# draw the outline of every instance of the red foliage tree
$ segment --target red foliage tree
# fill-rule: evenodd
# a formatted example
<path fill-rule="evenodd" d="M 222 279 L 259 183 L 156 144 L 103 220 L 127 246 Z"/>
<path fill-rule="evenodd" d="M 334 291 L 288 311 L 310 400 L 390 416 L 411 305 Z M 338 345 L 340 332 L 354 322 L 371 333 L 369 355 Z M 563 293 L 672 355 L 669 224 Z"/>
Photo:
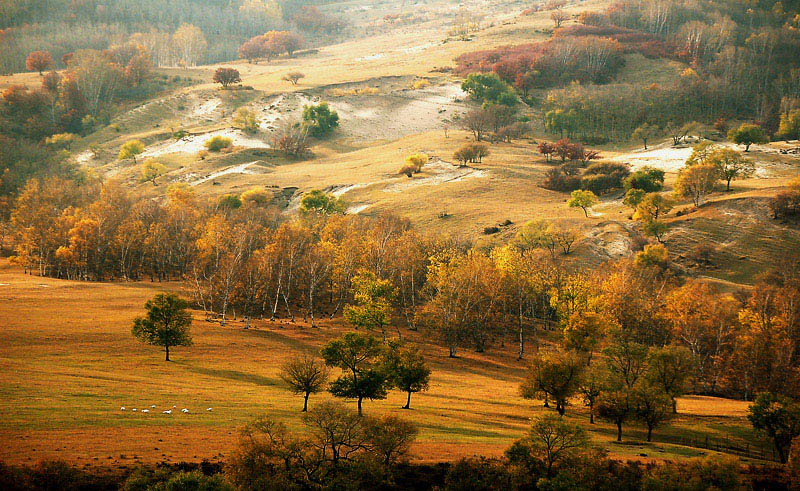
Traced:
<path fill-rule="evenodd" d="M 213 76 L 213 81 L 222 85 L 223 88 L 226 88 L 232 84 L 241 82 L 240 74 L 238 70 L 231 68 L 221 67 L 217 68 Z"/>
<path fill-rule="evenodd" d="M 43 71 L 51 67 L 52 65 L 52 58 L 49 52 L 45 51 L 33 51 L 28 56 L 26 60 L 26 69 L 30 71 L 37 71 L 41 76 Z"/>

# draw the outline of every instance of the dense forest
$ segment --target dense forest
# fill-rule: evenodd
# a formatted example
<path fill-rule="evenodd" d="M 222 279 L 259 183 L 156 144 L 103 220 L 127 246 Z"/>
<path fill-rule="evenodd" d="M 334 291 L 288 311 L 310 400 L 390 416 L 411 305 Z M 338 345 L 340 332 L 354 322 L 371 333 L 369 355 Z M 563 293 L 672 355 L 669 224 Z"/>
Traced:
<path fill-rule="evenodd" d="M 298 14 L 303 6 L 313 7 L 315 2 L 250 0 L 234 1 L 225 0 L 135 1 L 128 0 L 107 2 L 93 0 L 51 1 L 45 2 L 27 0 L 0 3 L 0 74 L 24 71 L 26 55 L 34 51 L 48 51 L 59 68 L 64 66 L 61 62 L 63 55 L 84 49 L 104 50 L 115 45 L 127 44 L 131 39 L 148 47 L 157 65 L 174 66 L 182 62 L 189 64 L 229 61 L 236 58 L 239 45 L 252 36 L 276 29 L 289 27 L 301 30 L 309 40 L 341 33 L 341 26 L 320 28 L 318 24 L 309 22 Z M 170 37 L 183 25 L 197 26 L 204 38 L 205 49 L 197 59 L 188 60 L 169 51 Z"/>

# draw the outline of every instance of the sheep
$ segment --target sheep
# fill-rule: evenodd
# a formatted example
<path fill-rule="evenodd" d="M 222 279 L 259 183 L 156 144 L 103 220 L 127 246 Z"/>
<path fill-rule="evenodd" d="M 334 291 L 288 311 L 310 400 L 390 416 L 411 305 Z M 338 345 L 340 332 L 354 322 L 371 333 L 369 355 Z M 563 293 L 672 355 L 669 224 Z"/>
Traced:
<path fill-rule="evenodd" d="M 165 414 L 171 415 L 172 414 L 172 410 L 166 410 L 162 412 Z"/>
<path fill-rule="evenodd" d="M 133 407 L 132 412 L 136 412 L 137 410 L 138 409 L 134 408 Z"/>
<path fill-rule="evenodd" d="M 145 413 L 149 413 L 149 410 L 148 409 L 144 409 L 140 412 Z"/>
<path fill-rule="evenodd" d="M 187 408 L 183 408 L 181 411 L 184 413 L 189 413 L 189 410 Z"/>
<path fill-rule="evenodd" d="M 125 411 L 126 409 L 124 406 L 120 408 L 121 411 Z"/>
<path fill-rule="evenodd" d="M 149 407 L 153 408 L 156 408 L 156 405 L 152 405 Z"/>
<path fill-rule="evenodd" d="M 212 408 L 208 407 L 210 408 L 207 408 L 207 411 L 210 411 L 208 412 L 212 411 Z"/>

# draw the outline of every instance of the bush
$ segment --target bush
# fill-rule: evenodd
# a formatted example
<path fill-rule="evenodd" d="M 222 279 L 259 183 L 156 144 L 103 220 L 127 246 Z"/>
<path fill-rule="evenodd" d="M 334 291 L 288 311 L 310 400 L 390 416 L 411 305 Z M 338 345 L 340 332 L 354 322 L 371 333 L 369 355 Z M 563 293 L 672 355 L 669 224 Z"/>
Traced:
<path fill-rule="evenodd" d="M 770 203 L 770 208 L 775 219 L 788 219 L 800 216 L 800 190 L 791 189 L 791 190 L 781 192 L 777 194 Z"/>
<path fill-rule="evenodd" d="M 421 171 L 423 166 L 428 163 L 429 159 L 428 155 L 421 153 L 416 153 L 406 157 L 405 161 L 406 167 L 411 167 L 414 169 L 414 173 L 417 173 Z"/>
<path fill-rule="evenodd" d="M 241 79 L 238 70 L 231 68 L 219 67 L 221 68 L 217 68 L 213 76 L 213 82 L 221 84 L 223 88 L 228 88 L 231 84 L 240 83 Z"/>
<path fill-rule="evenodd" d="M 259 128 L 259 122 L 256 116 L 255 112 L 244 107 L 242 107 L 235 112 L 232 123 L 233 127 L 240 129 L 251 134 L 258 132 Z"/>
<path fill-rule="evenodd" d="M 339 117 L 336 111 L 331 110 L 327 102 L 322 102 L 317 105 L 305 106 L 303 110 L 302 117 L 303 125 L 311 136 L 319 136 L 327 134 L 333 131 L 339 124 Z"/>
<path fill-rule="evenodd" d="M 550 190 L 562 192 L 569 192 L 581 188 L 581 178 L 578 176 L 571 176 L 565 175 L 563 171 L 559 168 L 551 168 L 546 172 L 544 181 L 542 182 L 541 187 Z"/>
<path fill-rule="evenodd" d="M 418 172 L 417 167 L 413 165 L 405 164 L 407 165 L 402 166 L 398 172 L 398 174 L 403 175 L 405 175 L 410 178 L 416 173 Z"/>
<path fill-rule="evenodd" d="M 468 163 L 478 163 L 482 161 L 482 158 L 489 155 L 488 145 L 484 143 L 470 143 L 463 146 L 454 153 L 454 158 L 459 161 L 461 165 L 465 165 Z"/>
<path fill-rule="evenodd" d="M 615 189 L 623 187 L 623 182 L 630 174 L 629 167 L 625 164 L 610 162 L 599 162 L 590 165 L 586 170 L 582 179 L 581 185 L 582 189 L 591 191 L 597 194 L 603 194 Z"/>
<path fill-rule="evenodd" d="M 272 137 L 272 147 L 282 152 L 288 157 L 297 158 L 309 153 L 309 146 L 307 140 L 307 132 L 305 128 L 298 124 L 286 123 L 277 130 Z"/>
<path fill-rule="evenodd" d="M 219 152 L 232 146 L 233 142 L 231 138 L 220 136 L 222 135 L 218 135 L 211 138 L 204 143 L 206 149 L 212 152 Z"/>
<path fill-rule="evenodd" d="M 293 85 L 297 85 L 298 81 L 303 78 L 305 78 L 304 74 L 300 72 L 290 72 L 283 76 L 282 80 L 290 82 Z"/>
<path fill-rule="evenodd" d="M 665 174 L 663 170 L 645 166 L 630 174 L 624 181 L 624 186 L 626 190 L 633 189 L 640 189 L 648 193 L 660 191 L 663 186 Z"/>

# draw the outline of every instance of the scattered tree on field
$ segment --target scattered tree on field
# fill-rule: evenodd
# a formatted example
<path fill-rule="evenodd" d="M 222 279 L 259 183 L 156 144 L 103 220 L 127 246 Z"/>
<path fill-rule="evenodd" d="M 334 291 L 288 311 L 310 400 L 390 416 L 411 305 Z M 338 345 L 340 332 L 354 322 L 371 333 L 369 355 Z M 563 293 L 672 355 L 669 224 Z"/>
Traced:
<path fill-rule="evenodd" d="M 305 74 L 301 73 L 303 72 L 298 72 L 294 71 L 296 72 L 290 72 L 283 76 L 282 80 L 290 82 L 293 85 L 297 85 L 298 81 L 303 78 L 305 78 Z"/>
<path fill-rule="evenodd" d="M 247 133 L 253 134 L 258 132 L 259 128 L 259 122 L 255 112 L 244 107 L 240 107 L 234 114 L 232 122 L 232 126 L 242 130 Z"/>
<path fill-rule="evenodd" d="M 189 331 L 192 319 L 188 307 L 188 303 L 173 293 L 161 293 L 144 303 L 147 312 L 145 317 L 138 317 L 134 320 L 132 334 L 143 342 L 153 345 L 165 347 L 165 361 L 170 361 L 169 354 L 170 347 L 177 346 L 191 346 L 192 342 Z"/>
<path fill-rule="evenodd" d="M 360 272 L 352 278 L 352 291 L 354 304 L 345 306 L 343 313 L 346 320 L 355 327 L 369 330 L 380 329 L 385 343 L 386 337 L 386 329 L 389 325 L 391 318 L 391 303 L 395 295 L 394 289 L 390 281 L 379 278 L 374 273 L 365 270 Z"/>
<path fill-rule="evenodd" d="M 370 335 L 359 333 L 346 333 L 341 337 L 326 344 L 322 349 L 322 356 L 328 366 L 334 366 L 340 368 L 344 373 L 331 383 L 329 390 L 334 396 L 357 400 L 358 415 L 362 415 L 362 403 L 363 399 L 377 400 L 386 398 L 387 388 L 386 376 L 378 363 L 380 357 L 383 353 L 384 349 L 380 341 Z"/>
<path fill-rule="evenodd" d="M 722 180 L 726 181 L 726 191 L 730 191 L 730 184 L 732 180 L 746 178 L 752 176 L 755 171 L 755 166 L 752 160 L 743 157 L 740 153 L 730 149 L 719 149 L 710 154 L 707 160 L 708 164 L 714 166 L 718 171 Z"/>
<path fill-rule="evenodd" d="M 228 149 L 233 146 L 233 142 L 232 138 L 226 137 L 219 135 L 215 135 L 209 139 L 204 142 L 204 146 L 208 151 L 215 152 L 219 152 L 223 150 Z"/>
<path fill-rule="evenodd" d="M 388 382 L 395 388 L 407 393 L 407 401 L 402 409 L 410 409 L 410 401 L 412 393 L 428 390 L 431 371 L 418 348 L 391 343 L 384 356 L 383 365 L 387 374 Z"/>
<path fill-rule="evenodd" d="M 563 461 L 567 460 L 577 451 L 587 448 L 589 444 L 589 440 L 585 430 L 573 423 L 568 422 L 553 414 L 545 414 L 535 419 L 525 439 L 514 443 L 508 453 L 517 453 L 521 451 L 529 455 L 541 458 L 544 462 L 546 469 L 546 475 L 549 479 L 553 474 L 553 468 Z"/>
<path fill-rule="evenodd" d="M 588 218 L 588 209 L 599 203 L 597 196 L 591 191 L 576 190 L 571 193 L 571 197 L 567 204 L 571 208 L 581 208 L 584 212 L 586 217 Z"/>
<path fill-rule="evenodd" d="M 142 163 L 141 174 L 141 182 L 151 182 L 155 187 L 157 178 L 163 175 L 166 171 L 166 166 L 153 159 L 147 159 Z"/>
<path fill-rule="evenodd" d="M 786 463 L 789 458 L 789 450 L 794 439 L 800 435 L 800 404 L 787 397 L 768 392 L 763 392 L 758 395 L 749 409 L 748 419 L 754 428 L 762 432 L 772 439 L 781 462 Z"/>
<path fill-rule="evenodd" d="M 716 166 L 709 164 L 698 164 L 685 167 L 678 172 L 678 176 L 674 188 L 674 194 L 679 197 L 689 198 L 696 207 L 701 206 L 708 195 L 712 192 L 720 174 Z"/>
<path fill-rule="evenodd" d="M 46 70 L 52 66 L 52 58 L 49 52 L 45 51 L 33 51 L 28 56 L 26 60 L 26 70 L 38 72 L 41 77 L 44 70 Z"/>
<path fill-rule="evenodd" d="M 670 417 L 670 397 L 657 386 L 644 383 L 635 388 L 632 395 L 634 408 L 634 416 L 645 424 L 647 428 L 647 442 L 652 441 L 652 431 Z"/>
<path fill-rule="evenodd" d="M 694 363 L 692 353 L 686 347 L 672 345 L 659 348 L 652 348 L 648 354 L 646 378 L 650 384 L 670 397 L 673 414 L 677 414 L 677 397 L 682 396 L 686 391 L 687 385 L 694 372 Z"/>
<path fill-rule="evenodd" d="M 221 67 L 216 69 L 213 75 L 213 82 L 221 84 L 222 88 L 227 88 L 231 85 L 236 84 L 241 82 L 240 74 L 238 70 L 231 68 Z"/>
<path fill-rule="evenodd" d="M 763 128 L 754 124 L 742 124 L 737 128 L 729 130 L 728 139 L 735 144 L 745 145 L 745 152 L 749 152 L 749 149 L 752 144 L 760 144 L 767 143 L 769 140 Z"/>
<path fill-rule="evenodd" d="M 327 102 L 322 102 L 317 105 L 304 106 L 302 116 L 302 123 L 311 136 L 321 136 L 332 132 L 339 124 L 339 118 L 338 113 L 330 108 Z"/>
<path fill-rule="evenodd" d="M 295 357 L 284 364 L 281 369 L 280 376 L 281 378 L 295 394 L 302 394 L 304 397 L 303 413 L 307 411 L 309 395 L 322 391 L 329 375 L 329 370 L 325 364 L 318 361 L 312 357 L 306 356 L 304 357 Z"/>
<path fill-rule="evenodd" d="M 647 150 L 647 143 L 649 139 L 655 138 L 658 134 L 660 129 L 656 126 L 645 123 L 640 126 L 636 128 L 632 134 L 633 139 L 642 141 L 645 150 Z"/>
<path fill-rule="evenodd" d="M 344 214 L 346 209 L 345 204 L 343 200 L 333 195 L 325 193 L 319 190 L 313 190 L 303 195 L 301 199 L 300 208 L 300 212 L 305 215 L 312 213 L 323 215 L 327 215 Z"/>
<path fill-rule="evenodd" d="M 576 394 L 585 364 L 578 356 L 573 353 L 561 350 L 542 350 L 536 356 L 532 358 L 527 375 L 520 388 L 523 398 L 532 399 L 543 396 L 546 405 L 550 399 L 555 403 L 558 414 L 563 415 L 569 399 Z"/>

